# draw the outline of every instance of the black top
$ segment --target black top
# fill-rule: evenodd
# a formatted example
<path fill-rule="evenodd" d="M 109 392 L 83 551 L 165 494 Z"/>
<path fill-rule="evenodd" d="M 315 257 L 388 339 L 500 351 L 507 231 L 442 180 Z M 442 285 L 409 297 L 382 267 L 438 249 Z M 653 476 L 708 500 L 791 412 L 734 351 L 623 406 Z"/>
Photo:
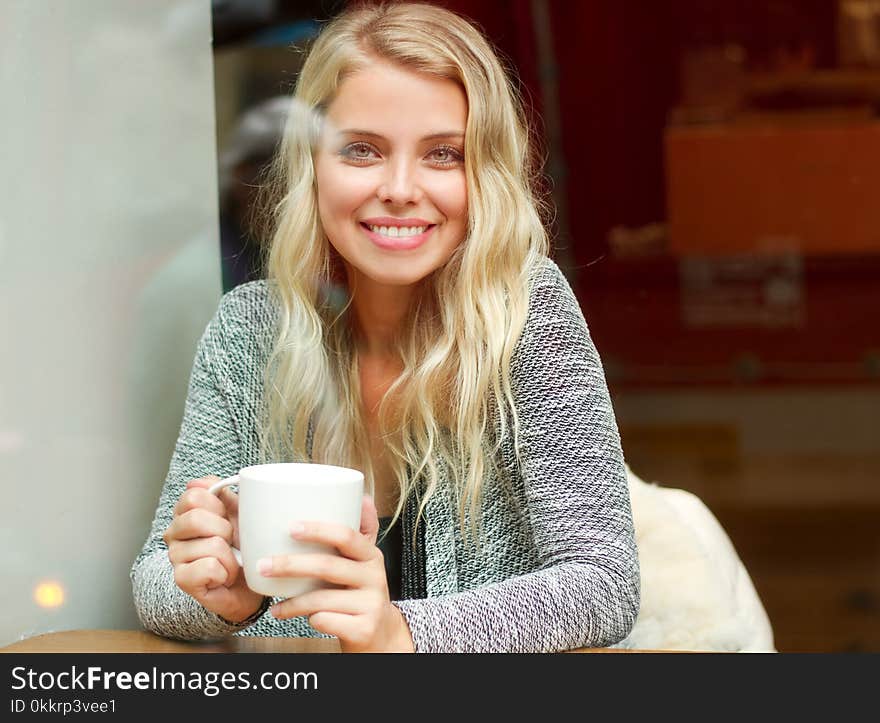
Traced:
<path fill-rule="evenodd" d="M 383 553 L 390 600 L 421 599 L 427 597 L 427 590 L 425 564 L 425 522 L 423 518 L 415 525 L 418 509 L 418 499 L 416 495 L 410 495 L 396 524 L 389 529 L 391 517 L 380 517 L 377 545 Z"/>
<path fill-rule="evenodd" d="M 377 545 L 383 554 L 390 598 L 392 601 L 401 599 L 402 538 L 400 521 L 388 530 L 393 517 L 381 517 L 379 521 L 379 532 L 377 540 Z M 387 534 L 384 533 L 389 530 Z"/>

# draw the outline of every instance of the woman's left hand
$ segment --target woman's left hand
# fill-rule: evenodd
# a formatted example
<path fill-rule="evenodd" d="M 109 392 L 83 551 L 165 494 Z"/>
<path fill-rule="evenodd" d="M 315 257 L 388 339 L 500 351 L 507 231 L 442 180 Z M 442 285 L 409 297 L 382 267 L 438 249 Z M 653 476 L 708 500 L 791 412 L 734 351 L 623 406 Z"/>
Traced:
<path fill-rule="evenodd" d="M 308 615 L 310 625 L 318 631 L 338 637 L 343 652 L 414 652 L 414 646 L 408 626 L 402 614 L 390 601 L 383 556 L 376 543 L 379 526 L 377 512 L 371 496 L 364 495 L 359 533 L 342 525 L 319 522 L 304 522 L 290 532 L 296 540 L 322 543 L 337 549 L 341 556 L 322 554 L 303 554 L 270 557 L 260 561 L 260 574 L 271 577 L 305 576 L 318 578 L 344 588 L 317 590 L 299 595 L 272 606 L 271 612 L 277 620 Z"/>

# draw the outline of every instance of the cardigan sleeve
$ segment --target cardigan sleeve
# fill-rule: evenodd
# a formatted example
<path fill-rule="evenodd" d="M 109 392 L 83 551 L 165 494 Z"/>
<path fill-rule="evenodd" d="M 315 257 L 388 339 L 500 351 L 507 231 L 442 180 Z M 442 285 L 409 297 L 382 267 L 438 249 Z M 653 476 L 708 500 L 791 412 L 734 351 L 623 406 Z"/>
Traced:
<path fill-rule="evenodd" d="M 148 538 L 133 564 L 130 574 L 136 611 L 143 625 L 147 630 L 166 637 L 188 640 L 218 639 L 247 626 L 232 625 L 208 610 L 176 585 L 167 547 L 162 537 L 173 517 L 173 509 L 189 480 L 209 475 L 227 476 L 236 473 L 239 467 L 241 441 L 222 382 L 214 367 L 216 352 L 222 348 L 223 301 L 218 312 L 208 325 L 198 345 L 190 379 L 182 425 Z"/>
<path fill-rule="evenodd" d="M 417 652 L 550 652 L 582 647 L 604 647 L 624 639 L 634 624 L 639 608 L 639 567 L 624 462 L 618 431 L 602 366 L 576 298 L 557 266 L 548 260 L 536 277 L 531 288 L 528 317 L 512 362 L 512 386 L 519 419 L 520 459 L 529 519 L 540 564 L 536 571 L 468 591 L 433 598 L 395 602 L 409 624 Z"/>

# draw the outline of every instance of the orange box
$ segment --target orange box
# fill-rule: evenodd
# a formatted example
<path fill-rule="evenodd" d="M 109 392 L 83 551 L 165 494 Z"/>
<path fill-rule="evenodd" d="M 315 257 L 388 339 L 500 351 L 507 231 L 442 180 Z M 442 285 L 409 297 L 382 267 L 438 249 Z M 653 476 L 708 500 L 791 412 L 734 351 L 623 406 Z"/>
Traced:
<path fill-rule="evenodd" d="M 669 127 L 665 134 L 667 208 L 671 251 L 677 254 L 713 255 L 793 251 L 809 255 L 880 254 L 880 123 L 871 121 L 813 121 L 799 123 L 770 121 L 704 126 Z"/>

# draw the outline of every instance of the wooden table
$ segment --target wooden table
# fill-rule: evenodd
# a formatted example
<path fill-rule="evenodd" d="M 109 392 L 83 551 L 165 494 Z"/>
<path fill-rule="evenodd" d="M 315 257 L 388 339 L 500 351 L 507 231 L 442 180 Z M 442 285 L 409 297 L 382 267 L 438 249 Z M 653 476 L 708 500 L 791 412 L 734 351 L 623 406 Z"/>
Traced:
<path fill-rule="evenodd" d="M 164 638 L 142 630 L 73 630 L 39 635 L 19 641 L 0 649 L 0 653 L 54 653 L 63 652 L 80 653 L 241 653 L 251 652 L 314 653 L 340 653 L 337 639 L 319 638 L 289 638 L 232 636 L 220 642 L 208 643 L 183 642 Z"/>
<path fill-rule="evenodd" d="M 37 635 L 1 648 L 0 653 L 227 653 L 271 652 L 286 653 L 340 653 L 337 639 L 319 638 L 291 638 L 234 636 L 217 643 L 190 643 L 166 639 L 141 630 L 74 630 Z M 569 653 L 662 652 L 658 651 L 637 651 L 608 648 L 568 650 Z"/>

